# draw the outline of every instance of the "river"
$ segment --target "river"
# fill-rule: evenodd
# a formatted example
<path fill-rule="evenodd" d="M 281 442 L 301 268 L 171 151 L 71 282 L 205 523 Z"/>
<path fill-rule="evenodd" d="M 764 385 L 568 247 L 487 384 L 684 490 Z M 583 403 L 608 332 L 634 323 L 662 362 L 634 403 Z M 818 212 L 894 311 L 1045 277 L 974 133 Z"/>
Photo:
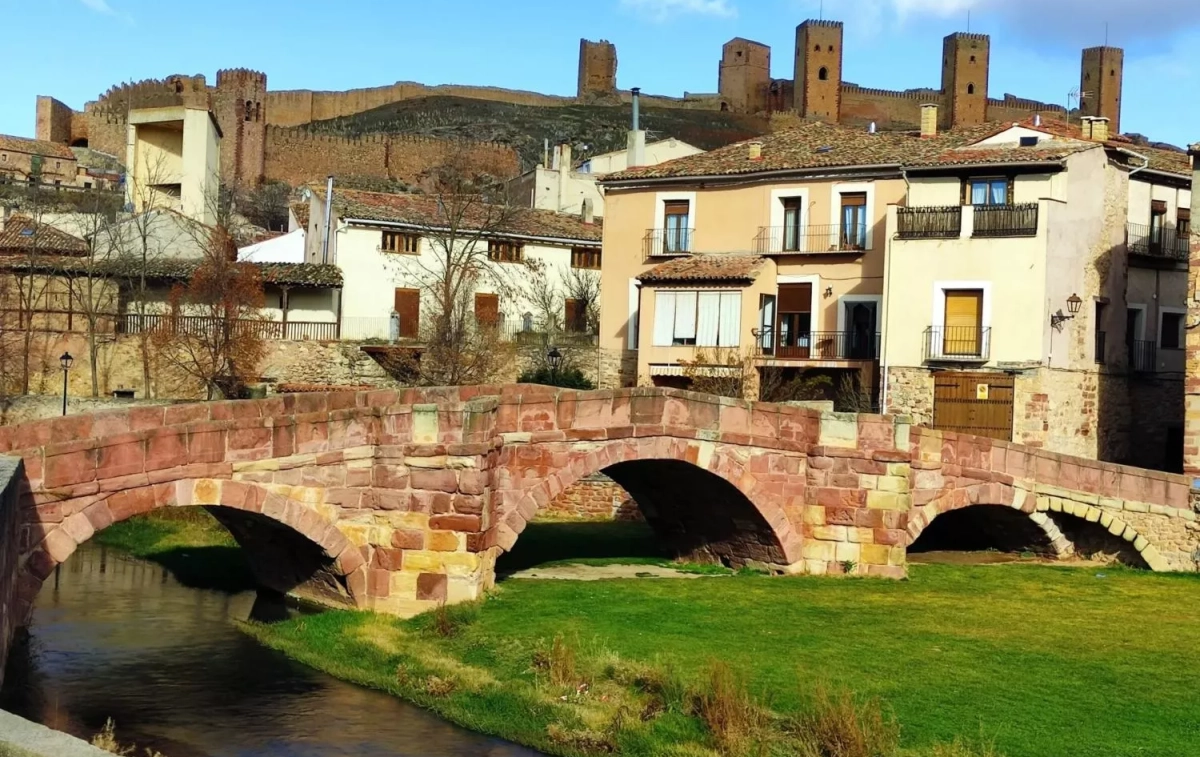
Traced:
<path fill-rule="evenodd" d="M 85 739 L 100 731 L 108 717 L 115 721 L 118 741 L 137 744 L 139 757 L 147 746 L 171 757 L 536 757 L 537 753 L 460 729 L 388 695 L 353 686 L 301 665 L 239 633 L 234 622 L 249 617 L 263 618 L 288 612 L 280 603 L 248 593 L 232 594 L 183 587 L 164 569 L 97 545 L 84 545 L 48 580 L 38 598 L 27 644 L 15 647 L 0 696 L 0 708 Z"/>

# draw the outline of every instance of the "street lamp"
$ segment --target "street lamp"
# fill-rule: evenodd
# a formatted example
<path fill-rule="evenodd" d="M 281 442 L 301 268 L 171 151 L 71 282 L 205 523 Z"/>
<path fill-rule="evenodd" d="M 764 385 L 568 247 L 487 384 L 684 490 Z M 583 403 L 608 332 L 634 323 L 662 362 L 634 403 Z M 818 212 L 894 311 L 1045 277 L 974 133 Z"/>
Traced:
<path fill-rule="evenodd" d="M 68 389 L 68 373 L 73 363 L 73 358 L 69 352 L 64 352 L 59 361 L 63 371 L 63 397 L 62 414 L 64 417 L 67 413 Z"/>
<path fill-rule="evenodd" d="M 1061 310 L 1057 313 L 1051 315 L 1051 323 L 1052 327 L 1057 328 L 1064 322 L 1074 319 L 1080 311 L 1083 301 L 1077 294 L 1073 293 L 1067 300 L 1068 315 L 1064 315 Z"/>
<path fill-rule="evenodd" d="M 547 354 L 547 362 L 550 368 L 552 381 L 556 381 L 558 371 L 562 364 L 563 360 L 563 356 L 556 346 L 552 346 Z"/>

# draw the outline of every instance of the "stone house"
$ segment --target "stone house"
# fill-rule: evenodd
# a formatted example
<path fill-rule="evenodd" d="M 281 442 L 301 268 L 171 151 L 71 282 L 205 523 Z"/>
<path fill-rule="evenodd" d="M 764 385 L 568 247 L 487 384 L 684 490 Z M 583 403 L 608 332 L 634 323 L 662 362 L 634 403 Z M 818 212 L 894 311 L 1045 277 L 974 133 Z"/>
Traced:
<path fill-rule="evenodd" d="M 719 351 L 740 353 L 759 379 L 770 369 L 857 374 L 883 408 L 937 428 L 965 430 L 1081 456 L 1167 468 L 1178 467 L 1182 411 L 1182 314 L 1187 284 L 1180 241 L 1190 222 L 1190 179 L 1181 153 L 1140 147 L 1106 132 L 1107 121 L 1089 118 L 1082 127 L 1035 117 L 1019 125 L 993 124 L 939 131 L 937 106 L 927 105 L 922 132 L 884 134 L 814 123 L 700 155 L 603 177 L 608 210 L 604 238 L 600 343 L 603 386 L 688 384 L 682 365 Z"/>
<path fill-rule="evenodd" d="M 476 282 L 469 306 L 479 322 L 497 324 L 506 335 L 542 329 L 544 320 L 551 317 L 560 329 L 587 330 L 586 315 L 578 302 L 570 297 L 566 281 L 573 273 L 599 278 L 601 220 L 540 210 L 488 204 L 473 200 L 447 212 L 444 201 L 434 196 L 335 189 L 326 251 L 325 246 L 325 187 L 307 189 L 308 201 L 290 211 L 293 230 L 306 226 L 305 259 L 309 264 L 327 262 L 341 270 L 345 285 L 337 305 L 344 338 L 417 340 L 421 337 L 422 315 L 432 304 L 428 290 L 431 278 L 444 268 L 445 246 L 453 247 L 457 258 L 468 248 L 481 251 L 486 245 L 487 273 Z M 536 288 L 559 290 L 562 313 L 544 313 Z M 458 220 L 445 221 L 448 212 Z"/>
<path fill-rule="evenodd" d="M 80 180 L 76 157 L 69 147 L 57 143 L 5 135 L 0 135 L 0 181 L 38 183 L 50 185 L 74 186 Z"/>

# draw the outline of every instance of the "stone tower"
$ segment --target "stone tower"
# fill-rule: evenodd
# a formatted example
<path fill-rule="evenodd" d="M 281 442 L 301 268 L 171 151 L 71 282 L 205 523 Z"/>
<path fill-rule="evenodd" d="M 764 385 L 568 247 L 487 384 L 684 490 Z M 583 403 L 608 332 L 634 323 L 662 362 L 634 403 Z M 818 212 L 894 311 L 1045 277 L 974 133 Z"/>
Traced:
<path fill-rule="evenodd" d="M 987 119 L 988 88 L 990 57 L 990 40 L 987 35 L 967 33 L 954 33 L 944 39 L 942 86 L 944 101 L 941 128 L 983 124 Z"/>
<path fill-rule="evenodd" d="M 819 20 L 809 20 L 798 26 L 796 34 L 794 108 L 802 117 L 838 123 L 840 115 L 843 50 L 843 22 Z"/>
<path fill-rule="evenodd" d="M 597 42 L 581 39 L 580 44 L 577 96 L 581 99 L 592 99 L 612 96 L 616 93 L 617 54 L 615 46 L 606 40 Z"/>
<path fill-rule="evenodd" d="M 238 183 L 254 186 L 262 180 L 265 170 L 265 147 L 267 122 L 266 103 L 267 78 L 264 73 L 243 69 L 218 70 L 213 100 L 213 109 L 222 132 L 220 183 L 227 185 Z"/>
<path fill-rule="evenodd" d="M 724 45 L 719 70 L 719 94 L 732 111 L 740 113 L 756 113 L 768 110 L 768 100 L 771 81 L 770 74 L 770 47 L 744 38 L 735 38 Z"/>
<path fill-rule="evenodd" d="M 1123 84 L 1123 49 L 1111 47 L 1096 47 L 1083 50 L 1080 94 L 1080 110 L 1082 116 L 1104 117 L 1109 119 L 1109 134 L 1120 134 L 1121 103 Z"/>

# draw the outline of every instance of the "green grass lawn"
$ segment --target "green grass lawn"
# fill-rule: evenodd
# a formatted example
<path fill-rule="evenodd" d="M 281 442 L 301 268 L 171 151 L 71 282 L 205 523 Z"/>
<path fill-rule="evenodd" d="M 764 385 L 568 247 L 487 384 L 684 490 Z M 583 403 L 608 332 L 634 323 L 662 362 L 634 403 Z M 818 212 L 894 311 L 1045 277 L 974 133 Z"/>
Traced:
<path fill-rule="evenodd" d="M 615 733 L 593 703 L 573 701 L 573 686 L 550 686 L 537 663 L 558 635 L 576 656 L 580 679 L 637 709 L 645 704 L 611 673 L 614 654 L 627 664 L 650 663 L 700 691 L 714 661 L 724 661 L 748 684 L 751 694 L 781 716 L 803 710 L 808 695 L 821 684 L 880 699 L 898 720 L 906 754 L 929 754 L 934 745 L 962 737 L 987 741 L 1009 757 L 1186 757 L 1200 750 L 1200 579 L 1123 570 L 1009 564 L 992 566 L 913 566 L 910 581 L 744 576 L 683 580 L 643 579 L 588 582 L 510 580 L 477 609 L 453 613 L 469 618 L 448 638 L 429 630 L 436 621 L 429 616 L 407 621 L 341 611 L 251 630 L 265 642 L 335 675 L 403 695 L 465 725 L 562 754 L 587 753 L 588 740 L 547 733 Z M 703 742 L 703 730 L 685 712 L 667 714 L 612 736 L 621 754 L 664 754 Z M 606 528 L 533 523 L 510 559 L 524 565 L 562 553 L 553 536 L 590 542 L 589 558 L 609 561 L 612 550 L 601 547 Z M 620 524 L 606 527 L 628 545 L 636 532 Z M 522 542 L 533 554 L 520 555 Z"/>

